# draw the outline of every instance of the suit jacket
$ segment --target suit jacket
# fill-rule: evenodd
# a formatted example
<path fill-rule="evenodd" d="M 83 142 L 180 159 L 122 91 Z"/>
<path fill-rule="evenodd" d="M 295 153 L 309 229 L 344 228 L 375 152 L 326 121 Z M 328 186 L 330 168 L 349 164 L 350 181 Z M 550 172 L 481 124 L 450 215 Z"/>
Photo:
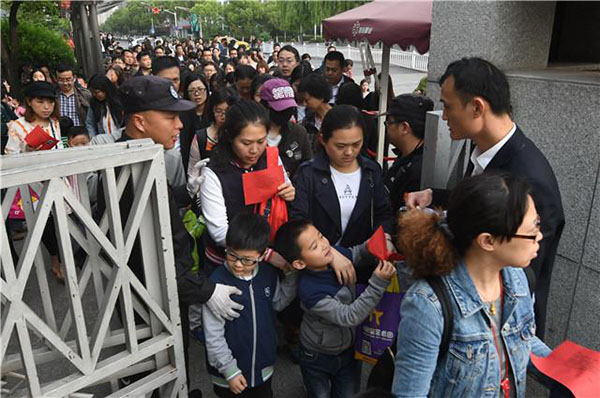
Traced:
<path fill-rule="evenodd" d="M 561 197 L 557 181 L 549 162 L 533 142 L 524 135 L 518 126 L 514 134 L 498 152 L 485 169 L 484 172 L 496 171 L 509 172 L 515 175 L 526 179 L 532 189 L 532 196 L 541 219 L 542 232 L 544 236 L 541 242 L 537 257 L 531 263 L 538 281 L 538 287 L 544 289 L 544 283 L 540 284 L 540 272 L 544 274 L 541 279 L 547 279 L 548 285 L 552 267 L 565 222 Z M 435 203 L 444 205 L 449 197 L 449 190 L 436 190 L 434 192 Z M 470 176 L 474 165 L 470 162 L 465 176 Z"/>

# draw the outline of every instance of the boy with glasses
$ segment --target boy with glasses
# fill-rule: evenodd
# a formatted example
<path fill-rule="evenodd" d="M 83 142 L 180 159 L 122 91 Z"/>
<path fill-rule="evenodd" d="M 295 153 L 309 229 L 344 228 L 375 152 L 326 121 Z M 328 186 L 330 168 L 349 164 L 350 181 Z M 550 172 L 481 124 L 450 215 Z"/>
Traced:
<path fill-rule="evenodd" d="M 283 310 L 296 295 L 297 274 L 293 272 L 286 274 L 282 281 L 278 282 L 277 270 L 269 264 L 263 261 L 269 240 L 270 226 L 264 217 L 256 214 L 240 213 L 231 222 L 226 237 L 226 260 L 222 267 L 217 268 L 209 278 L 216 283 L 224 283 L 238 288 L 242 293 L 235 300 L 244 306 L 239 317 L 230 321 L 225 321 L 214 316 L 210 310 L 203 308 L 203 322 L 209 366 L 208 367 L 217 397 L 254 397 L 267 398 L 272 397 L 271 378 L 276 357 L 275 311 Z"/>

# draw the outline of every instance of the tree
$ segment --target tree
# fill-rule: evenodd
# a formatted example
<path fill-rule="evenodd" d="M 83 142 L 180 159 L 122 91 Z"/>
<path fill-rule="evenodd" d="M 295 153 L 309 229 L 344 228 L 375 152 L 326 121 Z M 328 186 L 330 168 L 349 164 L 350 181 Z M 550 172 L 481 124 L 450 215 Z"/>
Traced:
<path fill-rule="evenodd" d="M 197 15 L 201 26 L 203 35 L 206 37 L 210 37 L 220 33 L 221 25 L 224 21 L 223 12 L 224 12 L 224 8 L 222 4 L 216 0 L 204 0 L 196 3 L 191 9 L 191 13 Z"/>
<path fill-rule="evenodd" d="M 51 69 L 56 67 L 59 63 L 75 64 L 75 60 L 73 51 L 61 34 L 53 31 L 41 25 L 27 21 L 22 21 L 18 26 L 17 30 L 19 53 L 17 59 L 19 65 L 23 65 L 27 64 L 38 65 L 45 64 Z M 8 37 L 8 32 L 3 25 L 2 34 L 3 41 Z"/>
<path fill-rule="evenodd" d="M 179 13 L 186 12 L 176 8 L 179 7 L 190 9 L 194 7 L 194 4 L 202 4 L 191 1 L 172 1 L 164 0 L 162 1 L 129 1 L 110 16 L 101 28 L 104 31 L 127 34 L 149 34 L 150 29 L 153 24 L 157 27 L 163 25 L 173 26 L 173 16 L 163 10 Z M 152 8 L 157 8 L 162 11 L 157 14 L 152 14 Z"/>
<path fill-rule="evenodd" d="M 154 19 L 154 25 L 162 24 L 166 17 L 164 14 L 152 15 L 151 8 L 155 6 L 151 3 L 144 3 L 136 1 L 127 2 L 127 3 L 112 14 L 102 26 L 100 30 L 116 33 L 130 34 L 143 33 L 148 34 L 149 29 L 152 25 L 152 19 Z"/>
<path fill-rule="evenodd" d="M 55 56 L 69 57 L 65 51 L 66 42 L 61 38 L 61 34 L 67 34 L 70 30 L 70 24 L 68 20 L 61 17 L 58 1 L 1 1 L 0 6 L 3 11 L 9 14 L 8 21 L 2 20 L 2 27 L 1 56 L 3 74 L 12 85 L 18 90 L 20 86 L 19 67 L 24 62 L 41 46 L 45 42 L 51 58 Z M 37 63 L 45 58 L 37 58 Z M 21 20 L 25 24 L 21 29 Z"/>
<path fill-rule="evenodd" d="M 365 3 L 367 1 L 346 1 L 342 0 L 320 1 L 299 1 L 295 0 L 283 1 L 270 0 L 263 2 L 256 0 L 239 0 L 224 2 L 219 0 L 179 1 L 158 0 L 154 1 L 132 1 L 128 2 L 110 17 L 103 26 L 102 30 L 127 34 L 136 33 L 147 33 L 154 17 L 154 25 L 172 24 L 172 16 L 165 12 L 152 16 L 150 11 L 151 7 L 177 12 L 179 15 L 187 13 L 175 7 L 182 7 L 190 9 L 190 13 L 196 15 L 202 28 L 203 37 L 211 37 L 217 34 L 230 34 L 237 38 L 248 37 L 252 35 L 263 36 L 266 32 L 273 36 L 285 31 L 293 34 L 312 31 L 314 24 L 320 24 L 323 19 Z"/>
<path fill-rule="evenodd" d="M 257 0 L 239 0 L 241 1 L 229 2 L 224 7 L 225 26 L 229 28 L 234 37 L 239 38 L 244 37 L 246 38 L 254 34 L 260 33 L 261 26 L 265 24 L 265 17 L 262 11 L 265 3 L 261 3 Z"/>
<path fill-rule="evenodd" d="M 20 1 L 13 1 L 10 5 L 10 10 L 8 24 L 8 40 L 2 40 L 0 45 L 1 47 L 1 51 L 2 65 L 4 70 L 4 74 L 9 82 L 18 89 L 20 86 L 20 79 L 17 78 L 19 71 L 18 57 L 19 51 L 19 43 L 17 34 L 18 22 L 17 14 L 22 2 Z M 1 25 L 6 27 L 6 22 Z"/>
<path fill-rule="evenodd" d="M 309 32 L 315 24 L 321 24 L 322 20 L 342 12 L 357 7 L 367 2 L 365 1 L 343 1 L 339 0 L 323 1 L 299 1 L 294 0 L 290 1 L 278 1 L 274 2 L 277 9 L 276 15 L 277 21 L 276 25 L 282 30 L 294 33 Z"/>

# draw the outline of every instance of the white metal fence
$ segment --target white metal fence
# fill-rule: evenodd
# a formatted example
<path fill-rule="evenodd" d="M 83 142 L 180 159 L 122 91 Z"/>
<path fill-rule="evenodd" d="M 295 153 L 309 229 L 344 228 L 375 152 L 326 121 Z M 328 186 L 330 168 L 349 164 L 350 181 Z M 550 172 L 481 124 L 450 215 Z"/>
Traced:
<path fill-rule="evenodd" d="M 428 68 L 428 53 L 422 55 L 416 52 L 393 49 L 390 49 L 390 64 L 418 71 L 427 72 Z M 311 44 L 289 43 L 295 47 L 301 53 L 309 53 L 313 57 L 323 58 L 327 51 L 327 45 L 323 44 Z M 359 48 L 348 45 L 346 46 L 336 46 L 337 50 L 343 53 L 345 57 L 357 62 L 361 59 Z M 373 59 L 375 63 L 381 64 L 382 49 L 378 48 L 371 48 Z"/>
<path fill-rule="evenodd" d="M 0 157 L 0 188 L 3 194 L 0 239 L 2 317 L 0 351 L 3 396 L 45 396 L 49 397 L 86 396 L 81 390 L 100 383 L 110 383 L 113 396 L 143 396 L 159 388 L 161 397 L 187 397 L 187 391 L 167 193 L 162 147 L 146 139 L 124 143 Z M 61 257 L 66 270 L 64 288 L 49 284 L 42 248 L 42 235 L 50 216 L 54 223 Z M 5 220 L 17 190 L 22 194 L 28 231 L 16 263 L 11 254 Z M 89 172 L 101 172 L 105 196 L 106 210 L 99 223 L 93 220 L 86 181 Z M 127 265 L 136 239 L 140 241 L 145 280 L 141 281 Z M 121 221 L 119 201 L 129 183 L 133 188 L 133 202 L 126 224 Z M 117 379 L 145 371 L 145 377 L 120 389 Z M 87 255 L 81 269 L 76 267 L 72 238 Z M 63 301 L 68 301 L 67 308 L 56 308 L 57 293 L 64 293 Z M 37 206 L 33 206 L 30 187 L 40 196 Z M 75 183 L 67 186 L 65 177 L 74 175 Z M 56 377 L 57 367 L 63 369 L 62 376 Z"/>

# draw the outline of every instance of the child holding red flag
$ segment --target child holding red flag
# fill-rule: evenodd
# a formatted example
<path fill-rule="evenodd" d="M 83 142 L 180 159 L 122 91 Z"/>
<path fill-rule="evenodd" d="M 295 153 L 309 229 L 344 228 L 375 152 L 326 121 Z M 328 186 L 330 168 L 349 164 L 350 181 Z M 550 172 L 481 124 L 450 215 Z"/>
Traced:
<path fill-rule="evenodd" d="M 359 387 L 360 369 L 358 362 L 354 357 L 354 327 L 362 323 L 379 302 L 396 271 L 395 266 L 387 261 L 380 261 L 373 273 L 364 292 L 357 297 L 354 285 L 343 285 L 338 282 L 334 271 L 330 266 L 333 259 L 332 247 L 327 239 L 307 220 L 291 221 L 280 227 L 276 234 L 274 244 L 275 248 L 295 269 L 302 270 L 298 283 L 298 294 L 304 313 L 300 329 L 300 364 L 305 386 L 309 397 L 333 396 L 342 398 L 354 396 Z M 372 260 L 366 252 L 366 243 L 349 250 L 340 247 L 336 248 L 356 264 Z"/>

